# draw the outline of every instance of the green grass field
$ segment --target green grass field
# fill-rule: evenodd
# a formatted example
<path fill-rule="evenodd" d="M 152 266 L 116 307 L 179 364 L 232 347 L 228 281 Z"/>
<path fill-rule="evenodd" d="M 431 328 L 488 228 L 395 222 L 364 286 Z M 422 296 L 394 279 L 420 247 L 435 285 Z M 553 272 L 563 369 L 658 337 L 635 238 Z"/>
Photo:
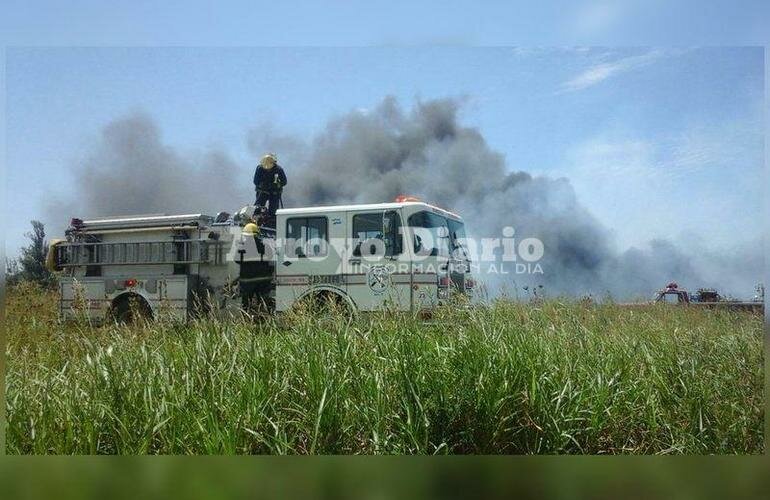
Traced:
<path fill-rule="evenodd" d="M 763 318 L 749 313 L 660 306 L 637 308 L 552 301 L 537 305 L 502 303 L 470 310 L 439 310 L 430 322 L 402 314 L 380 314 L 320 323 L 310 314 L 288 315 L 262 322 L 203 320 L 183 325 L 162 322 L 128 327 L 57 323 L 55 295 L 24 286 L 8 291 L 6 367 L 7 452 L 13 454 L 242 454 L 387 454 L 674 453 L 758 454 L 763 452 Z"/>

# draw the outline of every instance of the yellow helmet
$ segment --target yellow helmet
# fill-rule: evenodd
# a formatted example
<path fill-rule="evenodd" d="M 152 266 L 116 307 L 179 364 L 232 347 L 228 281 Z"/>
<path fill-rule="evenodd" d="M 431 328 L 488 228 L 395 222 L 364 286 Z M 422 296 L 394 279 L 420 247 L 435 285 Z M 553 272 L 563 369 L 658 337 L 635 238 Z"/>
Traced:
<path fill-rule="evenodd" d="M 251 235 L 258 234 L 259 232 L 259 228 L 256 223 L 250 222 L 244 226 L 243 231 L 244 234 Z"/>
<path fill-rule="evenodd" d="M 273 153 L 267 153 L 262 157 L 260 161 L 260 165 L 264 168 L 268 170 L 273 168 L 277 162 L 277 156 Z"/>

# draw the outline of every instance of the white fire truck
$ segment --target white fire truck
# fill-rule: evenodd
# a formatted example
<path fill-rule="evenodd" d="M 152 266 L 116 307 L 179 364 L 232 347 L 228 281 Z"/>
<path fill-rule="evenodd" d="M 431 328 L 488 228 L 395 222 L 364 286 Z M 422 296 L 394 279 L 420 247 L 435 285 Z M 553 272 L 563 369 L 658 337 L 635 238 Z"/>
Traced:
<path fill-rule="evenodd" d="M 280 209 L 269 225 L 260 223 L 264 218 L 256 206 L 246 206 L 233 215 L 222 212 L 215 217 L 200 214 L 132 216 L 87 220 L 73 219 L 64 240 L 53 240 L 49 253 L 49 266 L 60 273 L 60 313 L 65 319 L 85 311 L 92 320 L 131 320 L 137 313 L 152 317 L 166 313 L 182 321 L 201 311 L 217 313 L 232 311 L 258 302 L 270 312 L 287 310 L 300 301 L 312 299 L 332 299 L 351 310 L 370 311 L 385 308 L 416 311 L 433 308 L 457 293 L 472 297 L 476 285 L 472 277 L 470 257 L 464 245 L 465 233 L 462 219 L 456 214 L 411 198 L 398 197 L 394 203 Z"/>

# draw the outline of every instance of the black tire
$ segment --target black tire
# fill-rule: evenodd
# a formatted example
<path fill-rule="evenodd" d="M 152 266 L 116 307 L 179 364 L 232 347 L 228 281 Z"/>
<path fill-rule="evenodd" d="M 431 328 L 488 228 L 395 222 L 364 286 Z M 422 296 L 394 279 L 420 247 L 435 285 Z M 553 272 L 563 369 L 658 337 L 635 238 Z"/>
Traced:
<path fill-rule="evenodd" d="M 317 292 L 304 297 L 301 301 L 300 309 L 309 312 L 321 323 L 331 321 L 342 319 L 348 319 L 353 316 L 353 311 L 347 302 L 340 296 L 332 292 Z"/>
<path fill-rule="evenodd" d="M 132 324 L 142 319 L 147 320 L 152 319 L 152 311 L 149 305 L 144 298 L 137 294 L 125 294 L 114 301 L 112 308 L 112 315 L 114 320 L 119 323 L 126 324 Z"/>

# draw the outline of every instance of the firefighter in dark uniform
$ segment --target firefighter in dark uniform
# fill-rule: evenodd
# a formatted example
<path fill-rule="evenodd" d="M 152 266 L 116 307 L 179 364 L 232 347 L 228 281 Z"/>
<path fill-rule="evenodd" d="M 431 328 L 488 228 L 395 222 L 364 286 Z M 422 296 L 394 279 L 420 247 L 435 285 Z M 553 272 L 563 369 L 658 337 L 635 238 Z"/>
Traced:
<path fill-rule="evenodd" d="M 281 197 L 283 187 L 287 184 L 287 178 L 284 171 L 280 165 L 278 165 L 276 155 L 269 153 L 263 156 L 254 174 L 254 182 L 256 193 L 256 205 L 262 207 L 267 206 L 267 214 L 271 217 L 275 216 Z"/>

